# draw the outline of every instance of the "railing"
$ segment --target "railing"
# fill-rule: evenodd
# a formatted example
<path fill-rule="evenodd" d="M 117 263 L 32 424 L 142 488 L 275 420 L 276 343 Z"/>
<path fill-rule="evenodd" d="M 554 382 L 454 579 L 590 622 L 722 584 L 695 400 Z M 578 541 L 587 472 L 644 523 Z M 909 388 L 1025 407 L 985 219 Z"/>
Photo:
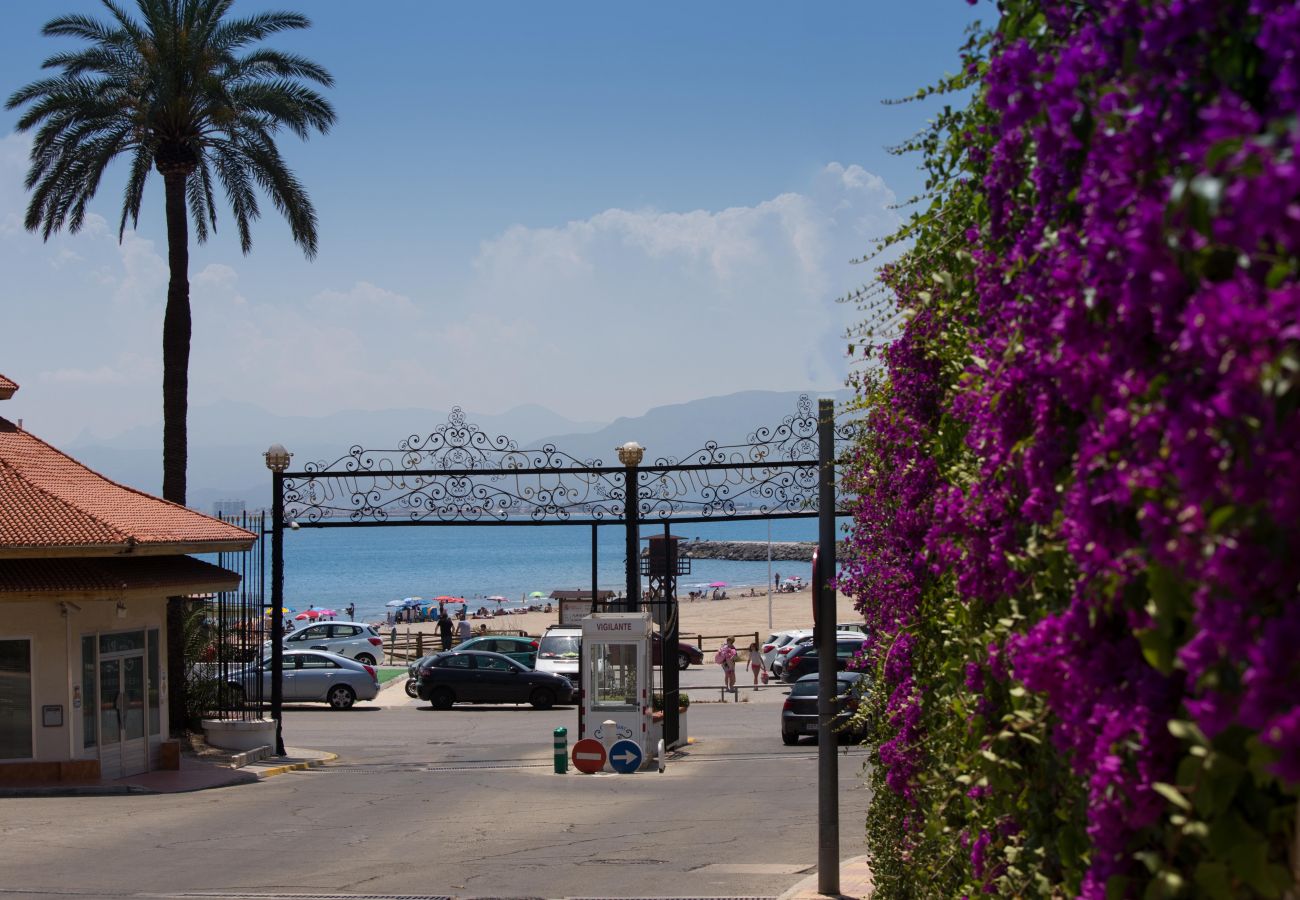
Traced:
<path fill-rule="evenodd" d="M 409 629 L 404 634 L 400 633 L 393 626 L 385 640 L 385 655 L 387 665 L 404 665 L 422 657 L 442 650 L 442 644 L 440 634 L 421 631 L 412 633 Z M 529 636 L 527 632 L 521 629 L 496 629 L 492 630 L 473 632 L 469 637 L 496 636 Z M 452 639 L 453 648 L 461 643 L 461 639 L 453 632 Z"/>

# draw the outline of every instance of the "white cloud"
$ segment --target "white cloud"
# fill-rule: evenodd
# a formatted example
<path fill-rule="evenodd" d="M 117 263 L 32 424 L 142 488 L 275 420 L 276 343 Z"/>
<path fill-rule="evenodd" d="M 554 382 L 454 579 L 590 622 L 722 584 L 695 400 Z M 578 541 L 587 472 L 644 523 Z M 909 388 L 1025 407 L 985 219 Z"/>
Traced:
<path fill-rule="evenodd" d="M 846 370 L 843 334 L 856 312 L 833 301 L 870 274 L 849 262 L 896 223 L 893 194 L 879 178 L 857 166 L 833 163 L 813 174 L 804 188 L 717 210 L 608 209 L 550 227 L 511 226 L 480 242 L 477 254 L 458 272 L 438 271 L 429 282 L 455 286 L 437 291 L 391 284 L 383 257 L 348 261 L 346 286 L 328 288 L 294 281 L 269 266 L 252 278 L 237 260 L 207 262 L 191 272 L 193 331 L 190 377 L 192 407 L 227 398 L 248 400 L 283 414 L 316 415 L 346 408 L 460 405 L 489 413 L 532 401 L 584 420 L 637 414 L 651 406 L 748 389 L 826 389 L 841 386 Z M 41 341 L 31 347 L 0 335 L 0 370 L 20 381 L 38 371 L 47 393 L 39 404 L 65 418 L 65 435 L 90 426 L 104 435 L 159 419 L 162 314 L 167 284 L 167 263 L 156 240 L 130 231 L 119 245 L 115 229 L 99 218 L 77 236 L 60 235 L 44 249 L 37 236 L 3 245 L 1 263 L 32 253 L 24 278 L 35 285 L 46 271 L 48 303 L 79 323 L 75 335 L 59 335 L 56 321 L 29 317 Z M 57 273 L 49 268 L 52 257 L 64 261 Z"/>

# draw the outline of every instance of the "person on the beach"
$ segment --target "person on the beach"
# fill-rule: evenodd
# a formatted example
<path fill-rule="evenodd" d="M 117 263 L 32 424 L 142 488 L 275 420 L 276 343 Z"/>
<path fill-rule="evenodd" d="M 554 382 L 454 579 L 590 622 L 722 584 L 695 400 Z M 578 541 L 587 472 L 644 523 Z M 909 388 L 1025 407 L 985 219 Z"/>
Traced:
<path fill-rule="evenodd" d="M 462 612 L 460 620 L 457 625 L 458 642 L 462 643 L 468 640 L 472 637 L 473 630 L 468 618 Z"/>
<path fill-rule="evenodd" d="M 447 651 L 451 649 L 452 645 L 452 638 L 453 624 L 445 609 L 443 609 L 437 621 L 437 626 L 441 641 L 443 651 Z"/>
<path fill-rule="evenodd" d="M 350 603 L 345 609 L 349 622 L 350 621 L 354 620 L 355 614 L 355 604 Z"/>
<path fill-rule="evenodd" d="M 779 592 L 781 581 L 781 577 L 779 572 L 774 573 L 774 586 Z"/>
<path fill-rule="evenodd" d="M 754 687 L 759 684 L 760 673 L 764 675 L 764 681 L 766 681 L 759 645 L 757 641 L 752 641 L 748 648 L 748 658 L 749 666 L 752 672 Z"/>
<path fill-rule="evenodd" d="M 735 693 L 735 665 L 738 652 L 735 646 L 735 637 L 728 637 L 726 642 L 717 652 L 715 656 L 715 662 L 721 666 L 724 674 L 724 689 Z"/>

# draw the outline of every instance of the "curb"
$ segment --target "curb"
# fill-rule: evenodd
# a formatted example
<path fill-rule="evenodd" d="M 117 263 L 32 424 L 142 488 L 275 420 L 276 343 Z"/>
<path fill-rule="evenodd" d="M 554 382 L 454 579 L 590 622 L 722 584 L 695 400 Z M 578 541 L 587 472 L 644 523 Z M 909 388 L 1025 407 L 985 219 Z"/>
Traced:
<path fill-rule="evenodd" d="M 260 781 L 292 771 L 301 771 L 322 766 L 326 763 L 339 759 L 337 754 L 326 752 L 319 758 L 273 766 L 253 771 L 254 767 L 247 767 L 244 771 L 252 771 Z"/>
<path fill-rule="evenodd" d="M 856 900 L 867 900 L 874 895 L 874 887 L 867 854 L 840 861 L 840 893 L 831 895 L 818 892 L 818 875 L 815 873 L 804 878 L 778 896 L 778 900 L 813 900 L 819 898 L 831 897 Z"/>

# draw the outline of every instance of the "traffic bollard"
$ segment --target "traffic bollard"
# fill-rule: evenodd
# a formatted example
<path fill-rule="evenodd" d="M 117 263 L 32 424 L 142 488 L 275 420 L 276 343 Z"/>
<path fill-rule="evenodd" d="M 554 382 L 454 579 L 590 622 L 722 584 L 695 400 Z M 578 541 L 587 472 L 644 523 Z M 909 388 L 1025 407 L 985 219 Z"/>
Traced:
<path fill-rule="evenodd" d="M 567 728 L 562 726 L 556 728 L 553 733 L 554 737 L 554 773 L 559 774 L 567 774 L 568 764 L 567 739 Z"/>

